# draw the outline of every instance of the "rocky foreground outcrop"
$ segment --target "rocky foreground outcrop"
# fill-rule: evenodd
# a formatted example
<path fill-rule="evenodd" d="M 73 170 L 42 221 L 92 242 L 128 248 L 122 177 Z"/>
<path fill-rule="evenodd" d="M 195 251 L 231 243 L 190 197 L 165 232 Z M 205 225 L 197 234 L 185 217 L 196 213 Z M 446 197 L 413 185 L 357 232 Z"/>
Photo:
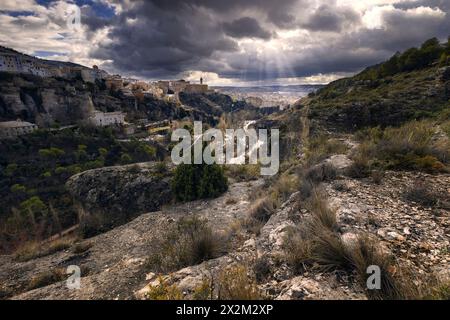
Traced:
<path fill-rule="evenodd" d="M 366 299 L 364 289 L 338 272 L 321 272 L 317 270 L 307 270 L 301 274 L 294 274 L 284 258 L 283 242 L 290 229 L 308 219 L 311 213 L 301 207 L 301 195 L 297 192 L 275 212 L 257 236 L 240 227 L 244 222 L 252 205 L 252 193 L 264 183 L 260 180 L 233 184 L 228 192 L 218 199 L 167 206 L 162 211 L 142 215 L 129 223 L 103 234 L 85 241 L 92 246 L 85 253 L 75 254 L 69 249 L 50 256 L 23 263 L 16 262 L 10 257 L 1 257 L 0 281 L 10 288 L 22 285 L 41 272 L 74 264 L 81 266 L 84 273 L 80 290 L 68 290 L 64 281 L 14 296 L 14 299 L 144 299 L 149 290 L 160 283 L 161 278 L 149 271 L 145 261 L 156 248 L 158 239 L 165 230 L 182 217 L 194 215 L 207 219 L 215 234 L 234 233 L 235 240 L 226 255 L 162 276 L 167 284 L 176 285 L 187 299 L 192 298 L 195 291 L 204 281 L 218 276 L 224 270 L 233 265 L 243 265 L 252 271 L 257 260 L 263 258 L 268 262 L 269 273 L 258 284 L 259 289 L 270 299 Z M 340 175 L 337 180 L 324 183 L 323 187 L 331 205 L 336 209 L 340 236 L 346 241 L 352 241 L 358 234 L 365 233 L 376 239 L 380 247 L 395 254 L 401 262 L 411 266 L 420 274 L 435 274 L 444 279 L 448 279 L 450 256 L 448 252 L 450 224 L 448 208 L 432 209 L 405 199 L 404 194 L 417 180 L 426 181 L 440 194 L 448 194 L 450 187 L 449 175 L 428 175 L 424 174 L 387 172 L 383 181 L 376 185 L 370 178 L 357 180 Z M 344 155 L 332 159 L 343 166 Z M 11 273 L 17 276 L 10 278 Z"/>
<path fill-rule="evenodd" d="M 216 199 L 205 201 L 200 201 L 164 207 L 161 211 L 142 215 L 130 222 L 98 236 L 82 241 L 82 245 L 89 244 L 88 249 L 81 253 L 74 253 L 72 249 L 63 250 L 57 253 L 25 262 L 16 262 L 12 256 L 0 256 L 0 292 L 5 292 L 17 299 L 137 299 L 136 293 L 148 283 L 146 276 L 149 271 L 144 262 L 156 248 L 160 235 L 180 218 L 195 214 L 200 217 L 208 219 L 215 233 L 228 232 L 236 223 L 245 219 L 251 203 L 248 199 L 250 193 L 261 185 L 263 181 L 253 181 L 233 184 L 227 193 Z M 79 265 L 82 270 L 81 288 L 77 290 L 68 290 L 65 280 L 39 289 L 28 291 L 27 286 L 33 278 L 43 273 L 60 268 L 64 269 L 70 265 Z"/>
<path fill-rule="evenodd" d="M 85 234 L 97 233 L 105 231 L 129 221 L 143 213 L 158 211 L 163 205 L 171 201 L 172 195 L 170 183 L 171 179 L 170 170 L 157 163 L 144 163 L 125 166 L 110 167 L 87 171 L 71 177 L 66 184 L 67 188 L 73 197 L 79 209 L 80 215 L 80 224 Z"/>

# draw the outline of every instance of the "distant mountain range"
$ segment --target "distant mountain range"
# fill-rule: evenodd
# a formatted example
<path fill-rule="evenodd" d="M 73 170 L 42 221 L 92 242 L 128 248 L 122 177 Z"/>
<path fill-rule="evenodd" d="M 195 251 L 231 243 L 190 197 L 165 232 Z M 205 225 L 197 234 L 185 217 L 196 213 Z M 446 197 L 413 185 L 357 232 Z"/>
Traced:
<path fill-rule="evenodd" d="M 295 93 L 297 94 L 302 93 L 306 93 L 313 92 L 325 86 L 323 85 L 310 85 L 304 84 L 306 85 L 283 85 L 261 86 L 240 87 L 228 86 L 218 86 L 213 88 L 223 92 L 247 93 L 251 92 L 268 93 Z"/>

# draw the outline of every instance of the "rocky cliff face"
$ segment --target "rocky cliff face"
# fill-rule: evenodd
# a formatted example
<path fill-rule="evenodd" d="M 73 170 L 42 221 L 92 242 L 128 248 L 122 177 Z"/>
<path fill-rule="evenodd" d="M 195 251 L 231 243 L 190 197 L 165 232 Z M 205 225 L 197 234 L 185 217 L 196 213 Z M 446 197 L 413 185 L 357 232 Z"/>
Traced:
<path fill-rule="evenodd" d="M 0 73 L 0 120 L 9 120 L 19 118 L 36 123 L 41 126 L 48 126 L 54 123 L 58 123 L 62 125 L 72 124 L 78 121 L 86 118 L 90 110 L 97 108 L 101 109 L 110 106 L 110 101 L 106 100 L 102 101 L 97 98 L 103 94 L 100 85 L 87 84 L 81 79 L 43 78 L 35 76 L 3 73 Z M 111 108 L 115 108 L 114 103 Z M 93 103 L 95 97 L 96 103 Z"/>
<path fill-rule="evenodd" d="M 77 204 L 80 216 L 80 226 L 83 233 L 88 236 L 105 231 L 127 222 L 143 213 L 156 211 L 160 209 L 162 205 L 168 203 L 172 198 L 170 183 L 170 172 L 159 168 L 154 162 L 121 167 L 111 167 L 87 171 L 70 178 L 66 185 Z"/>
<path fill-rule="evenodd" d="M 197 101 L 194 97 L 192 108 L 184 108 L 171 103 L 148 96 L 141 98 L 125 94 L 120 91 L 109 91 L 102 80 L 95 83 L 85 82 L 81 76 L 75 76 L 71 79 L 59 78 L 43 78 L 31 75 L 4 73 L 0 72 L 0 121 L 16 120 L 18 118 L 35 123 L 42 127 L 47 127 L 53 124 L 67 125 L 74 124 L 87 118 L 90 112 L 95 109 L 106 112 L 123 111 L 131 118 L 145 118 L 151 121 L 158 121 L 172 119 L 190 118 L 207 122 L 213 125 L 217 121 L 216 117 L 221 113 L 220 108 L 215 114 L 208 109 L 203 100 Z"/>

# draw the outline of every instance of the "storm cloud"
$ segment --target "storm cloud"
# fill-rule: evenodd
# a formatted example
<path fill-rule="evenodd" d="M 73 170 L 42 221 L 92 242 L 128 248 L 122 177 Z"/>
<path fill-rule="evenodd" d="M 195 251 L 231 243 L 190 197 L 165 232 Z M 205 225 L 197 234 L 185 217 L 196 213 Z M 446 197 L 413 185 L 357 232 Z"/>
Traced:
<path fill-rule="evenodd" d="M 27 0 L 20 9 L 35 12 L 34 16 L 15 16 L 9 0 L 0 5 L 0 21 L 4 27 L 0 32 L 0 43 L 21 49 L 39 51 L 44 50 L 61 51 L 61 59 L 67 58 L 82 63 L 96 63 L 108 71 L 148 79 L 162 79 L 177 78 L 187 74 L 215 74 L 214 79 L 251 82 L 256 81 L 278 81 L 282 79 L 301 79 L 319 75 L 348 74 L 357 72 L 369 65 L 381 62 L 395 53 L 420 44 L 432 36 L 444 41 L 450 34 L 450 5 L 448 1 L 440 0 L 396 1 L 376 0 L 355 2 L 347 0 L 231 0 L 227 1 L 209 0 L 111 0 L 75 1 L 81 6 L 83 30 L 75 36 L 67 37 L 62 22 L 53 30 L 44 24 L 54 20 L 57 5 L 50 1 L 44 6 L 42 1 Z M 12 34 L 25 35 L 25 39 L 37 39 L 23 46 Z M 38 25 L 35 30 L 27 29 L 27 25 Z"/>
<path fill-rule="evenodd" d="M 249 17 L 245 17 L 235 20 L 230 23 L 224 23 L 223 26 L 226 34 L 232 37 L 237 38 L 246 38 L 244 37 L 255 38 L 270 39 L 272 35 L 269 31 L 263 29 L 259 24 L 257 20 Z"/>

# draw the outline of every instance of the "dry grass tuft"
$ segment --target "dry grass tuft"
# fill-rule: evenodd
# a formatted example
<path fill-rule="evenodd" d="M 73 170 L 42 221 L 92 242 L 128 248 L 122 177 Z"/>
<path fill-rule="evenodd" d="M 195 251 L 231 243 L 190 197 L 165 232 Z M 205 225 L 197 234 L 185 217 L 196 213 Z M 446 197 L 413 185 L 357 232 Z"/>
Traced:
<path fill-rule="evenodd" d="M 409 201 L 414 202 L 426 207 L 432 207 L 436 206 L 439 202 L 439 195 L 432 191 L 431 186 L 426 183 L 420 181 L 416 181 L 412 187 L 407 190 L 404 194 L 404 198 Z"/>
<path fill-rule="evenodd" d="M 69 239 L 63 239 L 59 239 L 52 242 L 48 244 L 43 244 L 37 241 L 33 242 L 26 242 L 23 246 L 18 248 L 14 254 L 14 260 L 20 262 L 25 262 L 30 260 L 39 258 L 54 254 L 54 253 L 68 249 L 72 246 L 73 240 Z"/>
<path fill-rule="evenodd" d="M 183 300 L 183 295 L 181 291 L 177 286 L 173 285 L 169 285 L 167 281 L 160 277 L 158 280 L 159 284 L 150 288 L 149 292 L 147 292 L 146 297 L 149 300 L 165 301 L 174 300 Z"/>
<path fill-rule="evenodd" d="M 151 271 L 158 272 L 171 272 L 189 266 L 196 265 L 208 260 L 213 259 L 218 257 L 226 252 L 226 239 L 214 233 L 206 221 L 197 217 L 181 218 L 170 230 L 163 234 L 161 238 L 156 240 L 158 243 L 157 250 L 150 255 L 146 262 L 147 266 Z"/>
<path fill-rule="evenodd" d="M 248 270 L 244 266 L 238 265 L 229 268 L 225 270 L 219 275 L 218 280 L 217 286 L 218 290 L 218 300 L 242 300 L 246 301 L 257 300 L 263 300 L 264 298 L 261 292 L 257 286 L 256 281 L 249 274 Z"/>
<path fill-rule="evenodd" d="M 74 244 L 72 248 L 71 249 L 72 252 L 76 254 L 81 254 L 86 252 L 93 246 L 92 243 L 88 242 L 80 242 L 75 244 Z"/>
<path fill-rule="evenodd" d="M 33 290 L 39 288 L 45 287 L 52 284 L 62 281 L 63 281 L 68 278 L 68 276 L 63 268 L 56 268 L 58 269 L 53 269 L 39 274 L 32 278 L 28 286 L 28 290 Z"/>
<path fill-rule="evenodd" d="M 267 196 L 257 200 L 251 207 L 248 212 L 247 218 L 243 221 L 243 225 L 246 229 L 252 233 L 259 235 L 260 231 L 264 226 L 270 218 L 275 211 L 277 206 L 274 200 L 271 197 Z"/>

